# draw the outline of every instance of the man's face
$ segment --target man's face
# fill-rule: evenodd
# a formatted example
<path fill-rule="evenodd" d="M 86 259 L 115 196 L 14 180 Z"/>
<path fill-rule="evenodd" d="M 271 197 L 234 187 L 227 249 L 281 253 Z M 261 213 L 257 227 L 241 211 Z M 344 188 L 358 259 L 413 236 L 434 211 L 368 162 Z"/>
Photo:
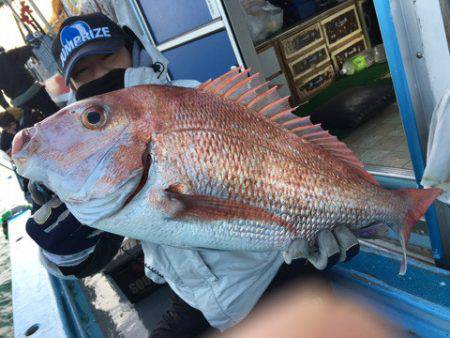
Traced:
<path fill-rule="evenodd" d="M 83 85 L 100 78 L 109 72 L 116 69 L 125 69 L 132 66 L 131 56 L 128 50 L 124 46 L 120 50 L 113 54 L 103 55 L 96 55 L 87 57 L 80 60 L 73 69 L 71 77 L 72 83 L 76 90 Z"/>

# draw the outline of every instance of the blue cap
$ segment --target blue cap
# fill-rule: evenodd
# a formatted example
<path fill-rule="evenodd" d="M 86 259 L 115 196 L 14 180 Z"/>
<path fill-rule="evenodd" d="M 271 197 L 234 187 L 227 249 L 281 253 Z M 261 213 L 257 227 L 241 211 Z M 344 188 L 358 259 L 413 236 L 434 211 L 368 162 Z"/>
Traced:
<path fill-rule="evenodd" d="M 111 54 L 117 52 L 120 48 L 124 46 L 126 35 L 120 27 L 106 16 L 100 13 L 70 17 L 63 22 L 59 31 L 52 44 L 52 52 L 57 62 L 59 67 L 62 71 L 67 84 L 68 84 L 74 67 L 79 60 L 86 57 L 94 55 Z"/>

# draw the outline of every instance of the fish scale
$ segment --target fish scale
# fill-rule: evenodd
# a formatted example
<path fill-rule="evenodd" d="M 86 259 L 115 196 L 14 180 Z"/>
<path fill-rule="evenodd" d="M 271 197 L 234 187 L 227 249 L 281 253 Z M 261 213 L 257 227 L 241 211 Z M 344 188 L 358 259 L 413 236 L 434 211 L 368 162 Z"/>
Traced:
<path fill-rule="evenodd" d="M 345 199 L 336 195 L 333 199 L 333 187 L 327 180 L 327 176 L 314 173 L 309 175 L 299 175 L 302 167 L 301 163 L 292 161 L 285 161 L 284 158 L 302 158 L 300 152 L 288 152 L 295 149 L 283 148 L 284 156 L 278 157 L 262 146 L 247 147 L 242 141 L 227 136 L 228 128 L 224 127 L 222 132 L 214 132 L 215 124 L 211 124 L 211 129 L 195 127 L 195 114 L 192 122 L 188 117 L 181 118 L 185 125 L 187 131 L 183 131 L 183 127 L 176 125 L 177 132 L 171 132 L 168 125 L 158 139 L 164 147 L 173 150 L 167 152 L 168 156 L 166 167 L 170 168 L 177 165 L 178 154 L 186 154 L 182 163 L 189 166 L 182 171 L 188 175 L 190 182 L 195 182 L 193 192 L 202 195 L 212 192 L 204 189 L 218 184 L 215 173 L 220 168 L 239 167 L 228 180 L 222 180 L 220 184 L 226 186 L 230 197 L 234 196 L 236 201 L 267 209 L 281 216 L 280 210 L 271 200 L 263 198 L 272 194 L 282 196 L 288 219 L 293 219 L 304 210 L 304 214 L 310 215 L 306 224 L 298 221 L 294 225 L 302 237 L 309 240 L 313 240 L 317 232 L 324 228 L 329 228 L 339 222 L 350 225 L 346 220 L 332 215 L 338 215 L 335 211 L 343 208 L 349 210 L 350 214 L 359 213 L 364 218 L 363 210 L 351 209 L 345 203 Z M 251 172 L 255 170 L 254 163 L 249 158 L 256 159 L 263 163 L 267 173 L 272 175 L 260 178 L 264 182 L 274 182 L 265 186 L 272 187 L 276 191 L 259 191 L 260 195 L 248 186 L 243 185 L 241 177 L 252 177 Z M 332 158 L 308 153 L 308 158 L 315 158 L 313 168 L 319 172 L 330 172 L 329 166 L 319 163 L 327 160 L 333 162 Z M 221 156 L 222 164 L 212 160 L 218 155 L 221 147 L 231 149 L 233 154 L 231 163 L 226 163 L 229 158 Z M 180 147 L 180 143 L 189 145 L 196 141 L 200 143 L 194 156 L 188 157 L 192 154 L 186 148 Z M 227 114 L 228 118 L 238 116 L 239 123 L 245 123 L 241 120 L 246 116 L 240 111 L 231 114 Z M 303 187 L 298 185 L 299 180 L 305 182 L 304 192 L 316 191 L 313 195 L 299 193 Z M 200 171 L 207 172 L 207 175 L 200 175 L 204 180 L 198 180 L 197 162 L 200 166 Z M 263 129 L 274 138 L 277 134 L 268 128 Z M 317 197 L 320 192 L 331 199 L 325 200 Z M 330 200 L 344 201 L 344 203 L 333 204 Z M 169 177 L 178 181 L 184 181 L 184 177 L 175 178 Z M 321 166 L 326 166 L 328 170 L 319 171 Z M 218 114 L 226 110 L 218 108 Z M 283 172 L 291 172 L 287 177 Z M 321 205 L 313 205 L 314 202 Z M 238 110 L 242 110 L 239 105 Z"/>

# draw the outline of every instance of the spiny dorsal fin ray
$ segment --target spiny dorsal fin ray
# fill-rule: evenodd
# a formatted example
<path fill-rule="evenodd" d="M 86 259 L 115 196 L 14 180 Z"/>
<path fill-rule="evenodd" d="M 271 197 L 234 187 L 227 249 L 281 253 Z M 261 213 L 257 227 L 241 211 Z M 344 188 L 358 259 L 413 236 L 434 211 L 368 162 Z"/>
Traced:
<path fill-rule="evenodd" d="M 232 69 L 226 73 L 215 79 L 210 81 L 206 81 L 207 83 L 200 85 L 201 89 L 211 91 L 211 92 L 220 84 L 224 81 L 231 77 L 237 73 L 239 73 L 241 69 L 241 67 L 232 68 Z"/>
<path fill-rule="evenodd" d="M 250 88 L 238 97 L 235 101 L 245 106 L 247 104 L 258 96 L 258 91 L 263 90 L 266 86 L 267 88 L 269 83 L 268 81 L 266 82 L 260 83 L 255 86 Z"/>
<path fill-rule="evenodd" d="M 261 106 L 265 107 L 266 105 L 271 103 L 279 98 L 277 91 L 277 87 L 273 87 L 259 94 L 253 99 L 248 102 L 245 106 L 248 108 L 252 108 L 258 111 L 262 108 L 258 108 Z"/>
<path fill-rule="evenodd" d="M 304 138 L 308 140 L 313 140 L 321 138 L 325 136 L 328 136 L 329 134 L 328 132 L 324 130 L 320 130 L 320 131 L 315 132 L 305 135 Z"/>
<path fill-rule="evenodd" d="M 274 116 L 276 116 L 287 112 L 292 114 L 294 110 L 290 107 L 289 102 L 289 96 L 288 96 L 281 98 L 274 101 L 266 105 L 259 110 L 259 114 L 263 115 L 272 120 L 277 121 L 278 118 Z M 280 111 L 281 106 L 282 107 L 286 108 L 285 109 Z"/>
<path fill-rule="evenodd" d="M 294 109 L 290 107 L 288 97 L 282 98 L 277 94 L 277 87 L 270 86 L 268 82 L 261 83 L 258 73 L 248 76 L 249 70 L 243 70 L 242 66 L 231 70 L 225 74 L 213 80 L 209 80 L 198 87 L 199 89 L 234 101 L 252 110 L 292 132 L 306 142 L 315 144 L 355 169 L 360 176 L 375 184 L 379 185 L 375 178 L 364 170 L 364 166 L 348 147 L 334 136 L 330 134 L 319 125 L 315 125 L 311 122 L 309 117 L 299 117 L 293 114 Z"/>
<path fill-rule="evenodd" d="M 302 136 L 300 137 L 316 132 L 321 131 L 323 130 L 320 125 L 316 125 L 310 124 L 311 125 L 307 125 L 301 126 L 291 130 L 292 132 L 298 136 Z"/>
<path fill-rule="evenodd" d="M 213 93 L 223 94 L 231 88 L 242 80 L 242 79 L 247 78 L 247 75 L 250 71 L 250 69 L 247 69 L 240 72 L 231 76 L 224 80 L 220 83 L 213 89 L 212 90 Z"/>
<path fill-rule="evenodd" d="M 292 112 L 296 110 L 292 108 L 290 108 L 277 113 L 276 113 L 272 115 L 269 113 L 265 114 L 265 115 L 268 119 L 277 123 L 278 124 L 283 126 L 284 123 L 292 120 Z M 288 128 L 284 127 L 287 129 L 290 129 Z"/>
<path fill-rule="evenodd" d="M 252 83 L 259 83 L 259 74 L 257 73 L 246 77 L 235 84 L 223 94 L 223 97 L 232 99 L 240 96 L 248 90 L 246 89 L 253 87 Z"/>
<path fill-rule="evenodd" d="M 308 115 L 307 117 L 297 117 L 283 123 L 282 124 L 283 127 L 289 130 L 295 129 L 295 128 L 306 125 L 310 123 L 310 119 Z"/>
<path fill-rule="evenodd" d="M 212 82 L 212 79 L 208 79 L 208 80 L 204 82 L 197 87 L 197 89 L 204 90 L 206 90 L 211 82 Z"/>

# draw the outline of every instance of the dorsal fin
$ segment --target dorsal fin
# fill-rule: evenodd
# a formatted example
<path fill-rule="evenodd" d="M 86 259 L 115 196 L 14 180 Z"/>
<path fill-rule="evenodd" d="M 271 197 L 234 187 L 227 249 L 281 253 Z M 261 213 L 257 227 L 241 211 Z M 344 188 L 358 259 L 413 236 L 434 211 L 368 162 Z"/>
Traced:
<path fill-rule="evenodd" d="M 289 130 L 293 129 L 306 124 L 310 123 L 310 119 L 309 116 L 305 116 L 307 117 L 297 117 L 293 119 L 286 121 L 282 123 L 282 126 Z"/>
<path fill-rule="evenodd" d="M 268 104 L 259 110 L 259 113 L 275 121 L 279 118 L 274 116 L 281 116 L 286 112 L 291 112 L 291 113 L 296 109 L 291 108 L 289 105 L 289 96 L 287 96 L 279 99 L 277 99 L 271 103 Z M 280 111 L 280 106 L 284 106 L 285 108 L 284 110 Z"/>
<path fill-rule="evenodd" d="M 293 114 L 294 108 L 290 107 L 288 97 L 281 98 L 277 92 L 277 87 L 269 86 L 269 82 L 261 83 L 258 73 L 249 76 L 249 69 L 238 68 L 234 68 L 225 74 L 213 80 L 209 80 L 199 86 L 198 89 L 212 93 L 234 101 L 250 109 L 285 128 L 296 135 L 304 141 L 312 143 L 328 152 L 355 169 L 359 175 L 374 184 L 379 185 L 373 176 L 364 170 L 364 166 L 360 161 L 346 145 L 321 127 L 320 124 L 315 125 L 311 122 L 309 117 L 299 117 Z"/>
<path fill-rule="evenodd" d="M 268 86 L 269 82 L 268 81 L 266 82 L 260 83 L 255 86 L 248 89 L 235 100 L 236 102 L 241 104 L 245 106 L 245 105 L 256 97 L 258 96 L 257 92 L 262 89 L 263 90 L 265 89 L 263 88 Z"/>
<path fill-rule="evenodd" d="M 212 92 L 214 93 L 223 94 L 231 88 L 236 84 L 240 82 L 243 78 L 247 78 L 247 75 L 250 71 L 250 69 L 246 69 L 241 72 L 234 74 L 226 79 L 219 83 Z"/>
<path fill-rule="evenodd" d="M 228 98 L 234 98 L 238 97 L 244 93 L 248 88 L 253 87 L 251 83 L 253 82 L 258 84 L 259 80 L 259 74 L 257 73 L 247 77 L 246 76 L 234 85 L 223 94 L 223 97 Z"/>
<path fill-rule="evenodd" d="M 214 92 L 215 88 L 224 81 L 228 80 L 227 79 L 235 74 L 240 72 L 242 68 L 240 67 L 236 67 L 231 69 L 231 70 L 217 78 L 213 80 L 208 80 L 202 84 L 197 88 L 201 89 L 206 90 L 213 92 Z"/>
<path fill-rule="evenodd" d="M 265 108 L 267 104 L 271 104 L 271 103 L 279 98 L 278 94 L 277 93 L 277 87 L 271 87 L 271 88 L 259 94 L 245 105 L 248 108 L 252 108 L 255 110 L 260 111 L 260 109 Z"/>

